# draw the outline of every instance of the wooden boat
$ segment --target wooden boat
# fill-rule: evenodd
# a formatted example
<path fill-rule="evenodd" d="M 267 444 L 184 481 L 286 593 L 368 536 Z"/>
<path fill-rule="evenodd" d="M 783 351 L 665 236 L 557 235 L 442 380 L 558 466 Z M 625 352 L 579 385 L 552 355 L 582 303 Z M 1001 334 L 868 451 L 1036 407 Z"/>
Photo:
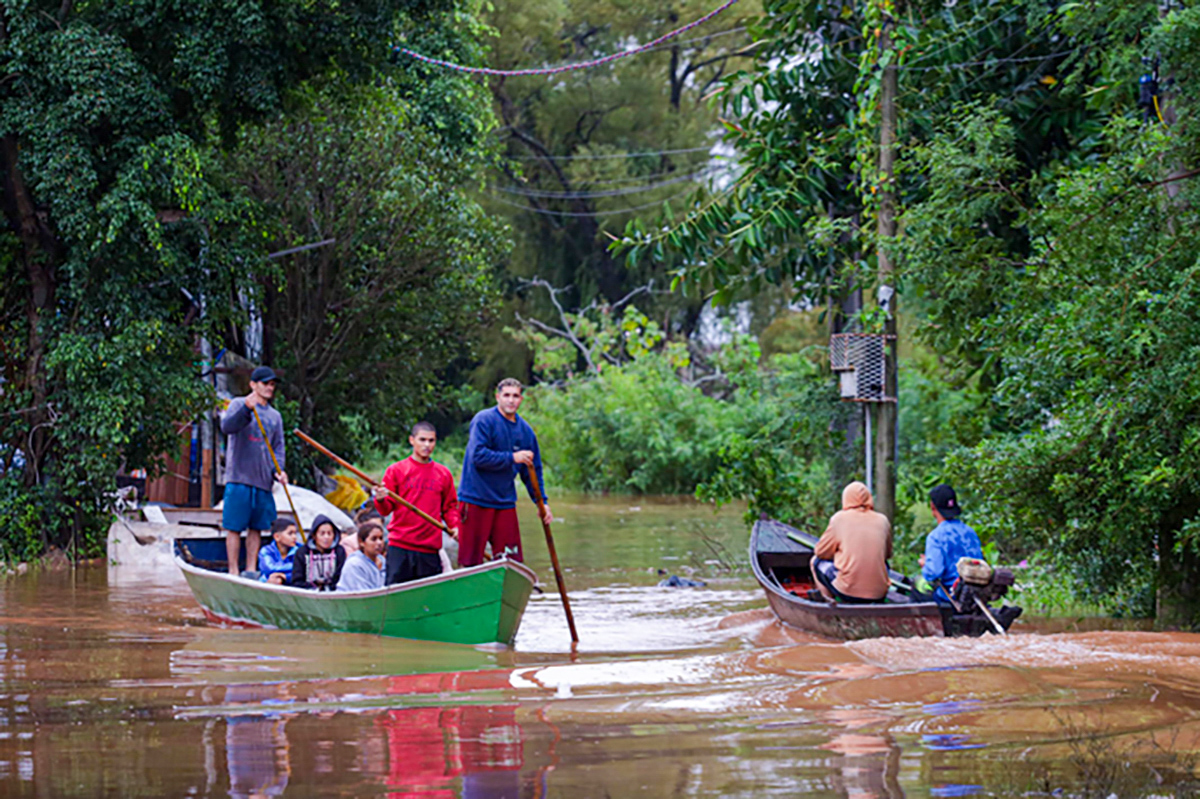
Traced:
<path fill-rule="evenodd" d="M 227 574 L 225 560 L 207 559 L 193 552 L 208 543 L 194 540 L 175 540 L 174 558 L 206 616 L 213 623 L 247 627 L 365 633 L 402 638 L 464 644 L 512 643 L 537 578 L 522 562 L 504 559 L 386 588 L 356 592 L 321 592 L 260 582 Z"/>
<path fill-rule="evenodd" d="M 844 640 L 884 637 L 946 636 L 951 615 L 934 602 L 914 603 L 895 590 L 890 591 L 885 602 L 877 604 L 839 604 L 806 599 L 808 591 L 814 588 L 809 565 L 817 539 L 776 520 L 762 519 L 755 523 L 751 532 L 750 559 L 754 575 L 764 590 L 772 610 L 783 623 L 801 630 Z"/>

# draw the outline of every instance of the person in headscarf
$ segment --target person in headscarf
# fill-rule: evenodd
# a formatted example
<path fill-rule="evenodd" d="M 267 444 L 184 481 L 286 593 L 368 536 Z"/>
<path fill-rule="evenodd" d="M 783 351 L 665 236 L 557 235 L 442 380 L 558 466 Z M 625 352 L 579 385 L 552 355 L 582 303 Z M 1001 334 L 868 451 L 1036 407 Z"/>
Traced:
<path fill-rule="evenodd" d="M 347 557 L 346 551 L 337 541 L 338 535 L 334 524 L 327 516 L 319 515 L 314 520 L 311 534 L 307 542 L 298 549 L 294 557 L 291 585 L 296 587 L 327 591 L 334 591 L 338 582 Z"/>
<path fill-rule="evenodd" d="M 842 510 L 832 515 L 826 530 L 817 543 L 811 564 L 814 578 L 822 593 L 832 601 L 852 603 L 868 603 L 881 601 L 887 594 L 889 583 L 887 560 L 893 553 L 892 533 L 890 523 L 886 516 L 874 511 L 872 494 L 863 483 L 856 481 L 846 486 L 842 495 Z"/>

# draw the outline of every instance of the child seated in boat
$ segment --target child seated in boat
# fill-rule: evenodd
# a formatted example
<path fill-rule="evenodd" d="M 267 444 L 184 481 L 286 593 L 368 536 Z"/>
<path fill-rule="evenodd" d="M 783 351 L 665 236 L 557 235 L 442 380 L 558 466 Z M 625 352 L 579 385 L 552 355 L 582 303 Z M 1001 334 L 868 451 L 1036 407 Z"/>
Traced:
<path fill-rule="evenodd" d="M 260 550 L 258 558 L 259 581 L 268 582 L 278 585 L 287 584 L 291 579 L 296 548 L 297 525 L 288 520 L 279 517 L 272 525 L 273 541 Z"/>
<path fill-rule="evenodd" d="M 379 520 L 372 520 L 358 527 L 357 536 L 358 548 L 347 557 L 346 563 L 336 587 L 336 591 L 356 591 L 377 589 L 385 587 L 385 574 L 383 568 L 382 557 L 386 544 L 383 525 Z"/>
<path fill-rule="evenodd" d="M 338 534 L 334 524 L 328 517 L 319 514 L 313 522 L 313 527 L 308 542 L 295 552 L 291 585 L 298 587 L 324 591 L 334 591 L 347 558 L 346 552 L 337 541 Z"/>
<path fill-rule="evenodd" d="M 872 494 L 862 482 L 854 481 L 844 488 L 842 498 L 842 510 L 834 514 L 815 548 L 811 564 L 813 576 L 823 595 L 831 601 L 850 603 L 871 603 L 883 601 L 889 587 L 887 559 L 892 556 L 892 531 L 887 517 L 874 511 Z"/>
<path fill-rule="evenodd" d="M 341 545 L 346 551 L 348 556 L 359 550 L 360 545 L 358 534 L 364 524 L 375 522 L 383 526 L 385 523 L 381 515 L 372 507 L 368 509 L 361 509 L 355 513 L 354 520 L 355 528 L 345 532 L 341 539 Z"/>

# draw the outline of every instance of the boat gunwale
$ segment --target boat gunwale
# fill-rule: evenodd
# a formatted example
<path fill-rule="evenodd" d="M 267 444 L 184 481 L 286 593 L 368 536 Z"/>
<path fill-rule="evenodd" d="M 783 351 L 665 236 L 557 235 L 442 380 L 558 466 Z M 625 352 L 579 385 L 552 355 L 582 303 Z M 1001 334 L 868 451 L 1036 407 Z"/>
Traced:
<path fill-rule="evenodd" d="M 178 554 L 179 542 L 172 547 L 173 558 L 182 571 L 219 581 L 231 582 L 239 586 L 271 591 L 313 599 L 338 599 L 355 600 L 380 598 L 500 569 L 510 569 L 530 582 L 531 587 L 537 585 L 536 573 L 524 564 L 506 557 L 475 566 L 458 569 L 437 575 L 375 589 L 356 591 L 321 591 L 254 580 L 202 568 L 189 563 Z"/>
<path fill-rule="evenodd" d="M 785 591 L 770 581 L 762 570 L 759 560 L 758 545 L 760 519 L 752 526 L 749 549 L 752 570 L 761 587 L 786 603 L 820 617 L 830 616 L 859 617 L 901 617 L 942 616 L 937 602 L 893 604 L 883 603 L 832 603 L 811 601 Z"/>

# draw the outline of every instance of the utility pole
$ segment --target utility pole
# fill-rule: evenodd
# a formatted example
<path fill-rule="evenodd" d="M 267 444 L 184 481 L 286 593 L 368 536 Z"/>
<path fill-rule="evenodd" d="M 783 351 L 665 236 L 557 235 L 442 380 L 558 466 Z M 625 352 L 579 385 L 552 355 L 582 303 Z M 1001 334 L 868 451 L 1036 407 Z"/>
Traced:
<path fill-rule="evenodd" d="M 886 358 L 884 396 L 897 398 L 896 297 L 894 286 L 894 264 L 882 245 L 896 235 L 896 194 L 895 177 L 898 74 L 890 29 L 893 24 L 891 2 L 883 2 L 885 12 L 879 43 L 882 57 L 887 58 L 881 78 L 880 101 L 881 120 L 880 129 L 877 246 L 878 280 L 877 302 L 887 313 L 884 333 L 889 336 L 885 341 Z M 872 403 L 874 415 L 874 508 L 894 522 L 896 507 L 897 400 Z"/>

